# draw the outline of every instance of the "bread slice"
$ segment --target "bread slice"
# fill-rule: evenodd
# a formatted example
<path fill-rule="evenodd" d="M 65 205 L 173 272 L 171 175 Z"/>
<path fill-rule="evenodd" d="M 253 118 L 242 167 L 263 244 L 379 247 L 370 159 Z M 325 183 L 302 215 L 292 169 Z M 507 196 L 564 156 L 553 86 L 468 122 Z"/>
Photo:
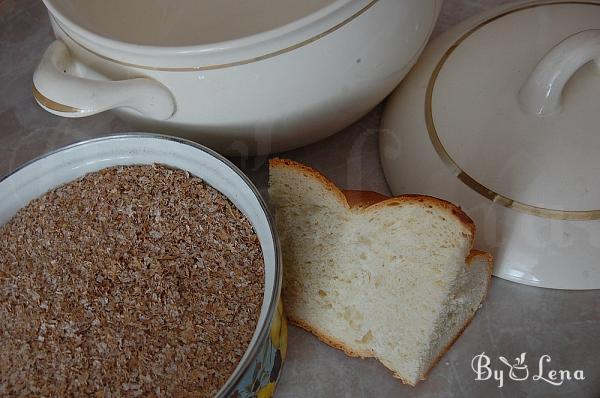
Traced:
<path fill-rule="evenodd" d="M 475 225 L 459 208 L 445 201 L 426 196 L 408 195 L 390 198 L 373 192 L 342 191 L 314 169 L 289 160 L 271 159 L 269 189 L 272 203 L 276 206 L 277 228 L 283 250 L 284 272 L 283 297 L 289 319 L 294 323 L 313 333 L 327 344 L 345 351 L 350 356 L 375 357 L 405 383 L 414 385 L 421 380 L 471 320 L 487 292 L 492 270 L 492 259 L 489 254 L 471 250 L 475 233 Z"/>

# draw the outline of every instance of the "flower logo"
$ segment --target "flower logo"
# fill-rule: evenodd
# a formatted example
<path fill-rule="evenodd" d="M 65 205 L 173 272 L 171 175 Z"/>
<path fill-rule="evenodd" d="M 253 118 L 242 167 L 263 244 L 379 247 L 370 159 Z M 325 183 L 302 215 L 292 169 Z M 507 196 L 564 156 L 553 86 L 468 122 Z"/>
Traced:
<path fill-rule="evenodd" d="M 516 381 L 520 381 L 527 380 L 529 376 L 529 372 L 528 367 L 525 363 L 526 352 L 522 352 L 520 356 L 515 358 L 515 364 L 510 364 L 508 360 L 504 356 L 499 356 L 498 359 L 503 363 L 509 367 L 509 379 Z"/>

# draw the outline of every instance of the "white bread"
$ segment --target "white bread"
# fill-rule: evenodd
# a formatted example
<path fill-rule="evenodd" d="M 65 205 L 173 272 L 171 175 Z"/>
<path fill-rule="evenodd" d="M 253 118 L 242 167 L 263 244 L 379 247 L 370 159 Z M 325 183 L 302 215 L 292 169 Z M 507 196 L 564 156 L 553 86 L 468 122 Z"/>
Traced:
<path fill-rule="evenodd" d="M 422 380 L 471 320 L 487 292 L 492 270 L 492 259 L 489 254 L 471 250 L 475 232 L 475 225 L 459 208 L 445 201 L 425 196 L 409 195 L 391 198 L 372 192 L 342 191 L 314 169 L 289 160 L 271 159 L 270 165 L 269 193 L 276 210 L 277 228 L 283 251 L 284 272 L 283 299 L 288 317 L 294 323 L 313 333 L 323 341 L 346 352 L 350 356 L 375 357 L 405 383 L 413 385 Z"/>

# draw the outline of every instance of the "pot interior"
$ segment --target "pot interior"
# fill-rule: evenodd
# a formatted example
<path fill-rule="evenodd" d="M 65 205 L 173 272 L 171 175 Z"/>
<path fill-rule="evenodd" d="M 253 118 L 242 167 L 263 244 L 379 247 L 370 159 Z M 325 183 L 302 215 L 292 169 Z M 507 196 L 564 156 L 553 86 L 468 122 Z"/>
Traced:
<path fill-rule="evenodd" d="M 132 44 L 158 46 L 179 46 L 202 45 L 237 39 L 267 31 L 283 26 L 313 13 L 336 1 L 334 0 L 147 0 L 45 0 L 47 5 L 75 24 L 89 31 L 111 39 Z"/>

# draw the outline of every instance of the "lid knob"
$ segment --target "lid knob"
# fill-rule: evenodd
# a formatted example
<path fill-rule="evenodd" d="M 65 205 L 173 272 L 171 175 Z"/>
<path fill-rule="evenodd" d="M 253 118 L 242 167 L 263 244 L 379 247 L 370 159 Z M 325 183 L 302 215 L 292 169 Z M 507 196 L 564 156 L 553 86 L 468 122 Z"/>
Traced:
<path fill-rule="evenodd" d="M 562 93 L 565 85 L 572 76 L 583 66 L 591 61 L 595 61 L 596 65 L 600 67 L 600 29 L 590 29 L 571 35 L 550 50 L 537 65 L 522 88 L 519 93 L 519 101 L 526 112 L 542 116 L 550 115 L 560 110 Z"/>

